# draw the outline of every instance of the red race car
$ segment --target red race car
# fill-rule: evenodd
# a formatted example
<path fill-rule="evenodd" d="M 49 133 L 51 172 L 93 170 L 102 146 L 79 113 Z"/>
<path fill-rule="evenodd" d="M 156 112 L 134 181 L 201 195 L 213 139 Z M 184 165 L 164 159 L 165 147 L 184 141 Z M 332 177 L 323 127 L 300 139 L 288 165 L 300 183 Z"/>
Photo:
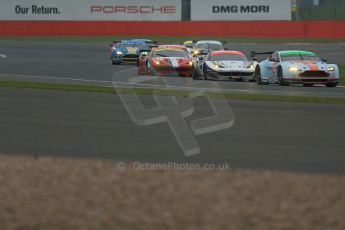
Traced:
<path fill-rule="evenodd" d="M 163 47 L 159 48 L 154 48 L 151 52 L 147 53 L 142 53 L 138 61 L 138 75 L 167 75 L 177 73 L 181 76 L 191 77 L 193 73 L 193 61 L 188 52 L 182 49 L 172 48 L 168 47 Z"/>

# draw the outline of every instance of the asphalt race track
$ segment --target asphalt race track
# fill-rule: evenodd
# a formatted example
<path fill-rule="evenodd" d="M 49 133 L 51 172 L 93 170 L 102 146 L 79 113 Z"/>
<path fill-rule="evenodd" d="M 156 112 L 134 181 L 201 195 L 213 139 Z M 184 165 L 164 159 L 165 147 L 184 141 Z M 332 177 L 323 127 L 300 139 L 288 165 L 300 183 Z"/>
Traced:
<path fill-rule="evenodd" d="M 45 82 L 54 82 L 101 85 L 107 86 L 111 86 L 115 76 L 119 76 L 125 79 L 136 75 L 136 65 L 126 65 L 114 66 L 110 64 L 108 44 L 63 43 L 45 42 L 10 42 L 0 41 L 0 54 L 6 55 L 6 58 L 0 58 L 0 79 L 31 80 Z M 297 86 L 283 87 L 277 85 L 263 86 L 259 86 L 254 82 L 236 82 L 192 81 L 192 79 L 170 79 L 169 86 L 180 88 L 187 87 L 193 87 L 207 89 L 220 89 L 226 91 L 230 91 L 248 93 L 267 93 L 272 94 L 341 97 L 345 97 L 345 88 L 341 87 L 333 88 L 327 88 L 323 86 L 306 88 L 298 85 Z M 342 57 L 345 52 L 345 44 L 342 43 L 332 44 L 252 44 L 226 44 L 227 49 L 240 50 L 249 55 L 251 50 L 259 51 L 266 51 L 290 49 L 297 49 L 314 51 L 322 57 L 328 59 L 329 63 L 335 63 L 341 66 L 345 66 L 345 59 Z M 145 84 L 151 84 L 149 81 Z"/>
<path fill-rule="evenodd" d="M 104 159 L 159 162 L 164 161 L 193 162 L 229 162 L 233 168 L 252 168 L 284 170 L 298 172 L 333 173 L 344 174 L 345 146 L 343 139 L 345 107 L 341 105 L 329 105 L 236 101 L 227 101 L 234 114 L 234 124 L 231 128 L 196 136 L 200 149 L 200 154 L 186 158 L 167 123 L 163 123 L 147 126 L 139 126 L 133 123 L 119 97 L 115 95 L 107 94 L 56 91 L 46 90 L 16 89 L 0 88 L 0 152 L 7 154 L 21 154 L 100 158 Z M 56 82 L 113 86 L 114 79 L 121 82 L 136 75 L 135 65 L 126 65 L 114 66 L 110 64 L 108 44 L 92 44 L 40 42 L 10 42 L 0 41 L 0 79 L 26 80 L 44 82 Z M 284 87 L 275 85 L 259 87 L 256 83 L 240 82 L 191 81 L 190 79 L 170 78 L 168 87 L 183 87 L 219 89 L 247 93 L 256 92 L 289 95 L 300 95 L 345 97 L 345 88 L 305 87 L 296 86 Z M 243 50 L 248 54 L 251 50 L 263 51 L 281 49 L 301 49 L 313 51 L 332 62 L 345 67 L 345 61 L 342 56 L 345 52 L 345 44 L 228 44 L 228 49 Z M 212 111 L 206 100 L 199 98 L 193 100 L 194 113 L 186 119 L 187 122 L 212 115 Z M 156 105 L 152 97 L 144 96 L 140 100 L 149 108 Z M 156 82 L 145 83 L 152 85 Z"/>
<path fill-rule="evenodd" d="M 326 173 L 345 173 L 344 163 L 345 159 L 344 153 L 345 145 L 343 138 L 345 107 L 334 105 L 321 105 L 240 101 L 229 101 L 234 117 L 234 125 L 230 128 L 196 136 L 197 141 L 200 147 L 200 154 L 186 157 L 180 148 L 171 130 L 166 122 L 147 126 L 139 126 L 133 123 L 117 95 L 92 93 L 68 92 L 47 90 L 15 89 L 1 88 L 0 93 L 0 105 L 1 109 L 0 122 L 0 149 L 1 153 L 14 154 L 45 155 L 96 158 L 120 160 L 159 162 L 171 161 L 196 163 L 215 162 L 221 163 L 228 162 L 235 168 L 275 169 L 292 171 Z M 194 114 L 186 119 L 187 122 L 212 115 L 212 111 L 206 101 L 201 98 L 194 101 Z M 152 97 L 141 97 L 148 108 L 153 106 Z"/>

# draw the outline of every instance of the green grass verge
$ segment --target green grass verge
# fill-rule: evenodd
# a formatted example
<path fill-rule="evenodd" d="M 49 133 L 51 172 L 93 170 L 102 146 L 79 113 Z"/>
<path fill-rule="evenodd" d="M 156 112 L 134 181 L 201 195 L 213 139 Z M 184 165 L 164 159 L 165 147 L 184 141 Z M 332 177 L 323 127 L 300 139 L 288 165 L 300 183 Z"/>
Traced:
<path fill-rule="evenodd" d="M 322 97 L 300 96 L 271 95 L 263 94 L 232 93 L 208 93 L 207 95 L 211 97 L 220 98 L 224 97 L 228 99 L 244 100 L 261 101 L 284 102 L 306 103 L 329 104 L 345 104 L 345 98 Z M 25 81 L 10 81 L 0 80 L 0 87 L 13 88 L 43 89 L 50 90 L 74 91 L 79 92 L 104 93 L 110 93 L 115 94 L 119 92 L 129 94 L 134 92 L 129 88 L 120 88 L 116 91 L 111 87 L 92 86 L 86 85 L 62 84 L 41 83 Z M 139 95 L 152 95 L 154 92 L 156 95 L 169 96 L 189 96 L 192 91 L 170 90 L 165 90 L 157 91 L 156 89 L 140 88 L 135 88 L 135 93 Z"/>
<path fill-rule="evenodd" d="M 294 39 L 272 38 L 254 38 L 232 37 L 208 36 L 193 36 L 189 37 L 183 36 L 117 36 L 112 36 L 34 36 L 0 37 L 0 41 L 32 41 L 41 42 L 45 41 L 56 42 L 71 42 L 94 43 L 110 43 L 115 40 L 139 38 L 143 37 L 149 39 L 157 41 L 161 43 L 180 43 L 186 40 L 199 40 L 208 39 L 223 40 L 229 43 L 294 43 L 292 42 L 303 43 L 305 42 L 310 43 L 324 43 L 345 42 L 345 39 Z"/>

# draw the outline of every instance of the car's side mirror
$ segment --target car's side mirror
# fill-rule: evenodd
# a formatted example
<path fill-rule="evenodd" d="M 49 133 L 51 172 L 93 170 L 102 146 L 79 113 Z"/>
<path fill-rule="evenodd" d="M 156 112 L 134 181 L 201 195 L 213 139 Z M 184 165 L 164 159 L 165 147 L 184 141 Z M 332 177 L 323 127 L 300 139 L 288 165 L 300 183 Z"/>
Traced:
<path fill-rule="evenodd" d="M 327 62 L 327 59 L 322 59 L 323 62 Z"/>
<path fill-rule="evenodd" d="M 258 59 L 256 58 L 252 58 L 253 61 L 258 61 Z"/>
<path fill-rule="evenodd" d="M 202 57 L 198 57 L 198 58 L 200 61 L 204 60 L 204 57 L 200 56 Z"/>
<path fill-rule="evenodd" d="M 277 60 L 271 57 L 270 56 L 269 61 L 273 62 L 277 62 Z"/>

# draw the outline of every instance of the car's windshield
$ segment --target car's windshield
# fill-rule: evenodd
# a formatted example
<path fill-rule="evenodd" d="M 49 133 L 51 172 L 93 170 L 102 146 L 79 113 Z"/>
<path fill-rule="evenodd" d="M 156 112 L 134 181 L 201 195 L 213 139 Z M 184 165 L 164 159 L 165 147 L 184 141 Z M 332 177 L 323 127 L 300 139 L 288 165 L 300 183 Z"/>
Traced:
<path fill-rule="evenodd" d="M 321 58 L 316 55 L 312 53 L 292 53 L 290 54 L 281 54 L 281 61 L 321 61 Z"/>
<path fill-rule="evenodd" d="M 302 59 L 305 61 L 322 61 L 321 58 L 316 55 L 301 55 Z"/>
<path fill-rule="evenodd" d="M 163 50 L 159 51 L 154 51 L 152 56 L 155 57 L 183 57 L 187 58 L 188 56 L 189 55 L 185 52 L 181 50 Z"/>
<path fill-rule="evenodd" d="M 211 55 L 210 58 L 211 61 L 247 61 L 247 59 L 244 55 L 236 54 L 219 54 L 215 55 Z"/>
<path fill-rule="evenodd" d="M 199 43 L 201 44 L 197 44 L 196 47 L 196 48 L 200 49 L 215 50 L 221 50 L 223 49 L 222 45 L 213 43 Z"/>

